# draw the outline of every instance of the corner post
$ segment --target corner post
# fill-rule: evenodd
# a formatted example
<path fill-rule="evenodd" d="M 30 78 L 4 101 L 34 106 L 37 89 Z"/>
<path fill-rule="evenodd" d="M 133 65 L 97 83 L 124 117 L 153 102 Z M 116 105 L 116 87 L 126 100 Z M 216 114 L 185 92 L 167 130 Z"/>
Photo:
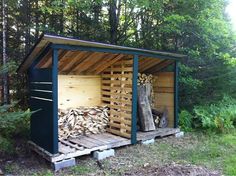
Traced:
<path fill-rule="evenodd" d="M 178 61 L 175 61 L 174 66 L 174 128 L 178 128 L 179 120 L 178 114 L 179 108 L 179 104 L 178 89 L 178 80 L 179 74 L 178 65 Z"/>
<path fill-rule="evenodd" d="M 131 142 L 132 144 L 136 144 L 137 142 L 137 95 L 138 97 L 137 91 L 137 87 L 138 71 L 138 55 L 134 55 L 133 62 L 133 68 L 132 85 L 132 119 L 131 136 Z"/>
<path fill-rule="evenodd" d="M 53 100 L 53 115 L 52 119 L 53 141 L 53 150 L 52 148 L 53 154 L 59 153 L 58 152 L 58 49 L 53 49 L 52 58 L 52 88 L 53 96 L 52 94 Z"/>

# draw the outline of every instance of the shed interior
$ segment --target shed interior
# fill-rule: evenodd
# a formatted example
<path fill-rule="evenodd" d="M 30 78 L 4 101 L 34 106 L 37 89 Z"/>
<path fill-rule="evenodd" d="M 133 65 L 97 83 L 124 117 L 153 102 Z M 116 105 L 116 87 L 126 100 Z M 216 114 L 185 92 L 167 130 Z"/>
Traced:
<path fill-rule="evenodd" d="M 130 144 L 132 120 L 132 97 L 133 55 L 123 54 L 117 54 L 102 52 L 78 51 L 64 50 L 60 49 L 58 55 L 58 107 L 59 111 L 82 107 L 102 107 L 106 106 L 109 108 L 108 115 L 109 120 L 107 125 L 106 132 L 99 134 L 79 135 L 76 139 L 69 136 L 65 139 L 60 139 L 59 146 L 59 152 L 64 153 L 73 152 L 70 150 L 81 150 L 81 155 L 83 154 L 84 148 L 88 150 L 91 149 L 95 150 L 99 147 L 106 145 L 110 148 Z M 164 108 L 168 108 L 168 127 L 173 128 L 174 126 L 174 71 L 162 71 L 167 67 L 173 64 L 174 60 L 163 60 L 155 58 L 140 56 L 138 70 L 140 73 L 151 74 L 154 76 L 153 88 L 154 92 L 154 107 L 162 112 Z M 52 68 L 52 50 L 50 50 L 35 67 L 37 69 Z M 136 135 L 138 140 L 144 140 L 151 136 L 153 136 L 164 133 L 168 134 L 169 133 L 168 129 L 158 129 L 160 130 L 149 132 L 140 132 Z M 60 124 L 59 126 L 59 131 L 60 133 Z"/>

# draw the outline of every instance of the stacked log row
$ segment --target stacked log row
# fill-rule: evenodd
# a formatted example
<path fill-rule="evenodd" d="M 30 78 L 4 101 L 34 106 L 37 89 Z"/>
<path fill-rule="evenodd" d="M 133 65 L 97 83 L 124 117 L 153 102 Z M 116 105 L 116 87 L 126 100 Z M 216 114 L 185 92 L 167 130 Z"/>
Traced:
<path fill-rule="evenodd" d="M 59 121 L 58 119 L 59 131 L 59 139 L 66 139 L 70 137 L 74 138 L 79 136 L 82 135 L 96 134 L 105 132 L 108 125 L 108 107 L 104 106 L 106 107 L 86 107 L 72 108 L 67 110 L 63 110 L 59 109 L 58 113 Z"/>
<path fill-rule="evenodd" d="M 138 73 L 138 85 L 142 85 L 149 84 L 149 83 L 152 84 L 153 82 L 153 75 L 151 74 L 148 75 L 143 73 Z"/>

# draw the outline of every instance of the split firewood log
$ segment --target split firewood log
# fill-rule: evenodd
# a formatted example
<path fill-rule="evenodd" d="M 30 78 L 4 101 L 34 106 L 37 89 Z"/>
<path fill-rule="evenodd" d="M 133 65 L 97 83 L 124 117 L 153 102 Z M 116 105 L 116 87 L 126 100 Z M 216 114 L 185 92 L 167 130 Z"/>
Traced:
<path fill-rule="evenodd" d="M 59 139 L 66 139 L 70 137 L 77 137 L 81 135 L 96 134 L 100 133 L 105 132 L 108 125 L 109 110 L 107 106 L 103 107 L 85 107 L 73 108 L 66 110 L 59 109 L 58 113 Z"/>
<path fill-rule="evenodd" d="M 153 75 L 151 74 L 148 75 L 144 73 L 138 73 L 138 85 L 144 85 L 149 83 L 152 84 L 153 82 Z"/>

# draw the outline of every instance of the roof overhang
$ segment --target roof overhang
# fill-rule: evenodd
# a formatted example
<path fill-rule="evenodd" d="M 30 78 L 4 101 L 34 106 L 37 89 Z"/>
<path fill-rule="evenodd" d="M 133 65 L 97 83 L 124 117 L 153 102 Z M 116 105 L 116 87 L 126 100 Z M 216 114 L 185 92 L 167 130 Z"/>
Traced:
<path fill-rule="evenodd" d="M 50 45 L 55 46 L 59 48 L 63 46 L 70 46 L 68 47 L 64 47 L 64 49 L 68 49 L 69 48 L 73 50 L 75 50 L 79 47 L 96 48 L 100 51 L 102 52 L 102 51 L 106 52 L 115 51 L 122 54 L 133 53 L 131 54 L 143 55 L 143 56 L 147 55 L 151 55 L 157 57 L 155 58 L 162 57 L 172 59 L 179 59 L 184 58 L 187 56 L 185 55 L 167 52 L 158 51 L 142 49 L 129 47 L 114 45 L 96 42 L 86 41 L 68 37 L 65 37 L 53 35 L 43 34 L 39 39 L 38 41 L 30 51 L 28 55 L 27 55 L 18 69 L 18 72 L 21 73 L 25 72 L 39 55 Z"/>

